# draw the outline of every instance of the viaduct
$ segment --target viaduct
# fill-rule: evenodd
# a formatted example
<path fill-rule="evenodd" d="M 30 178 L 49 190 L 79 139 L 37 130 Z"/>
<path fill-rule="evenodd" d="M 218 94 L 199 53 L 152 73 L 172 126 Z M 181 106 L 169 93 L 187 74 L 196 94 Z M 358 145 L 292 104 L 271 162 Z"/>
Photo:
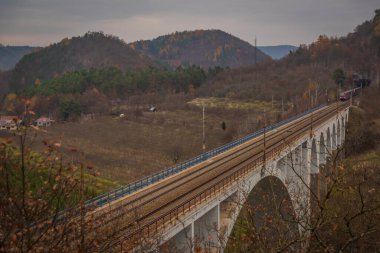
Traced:
<path fill-rule="evenodd" d="M 270 177 L 280 180 L 289 195 L 295 216 L 299 220 L 298 229 L 299 234 L 306 233 L 310 214 L 311 197 L 310 187 L 318 188 L 318 174 L 332 152 L 344 143 L 349 113 L 349 104 L 340 102 L 328 105 L 324 105 L 269 127 L 213 150 L 161 172 L 97 197 L 87 202 L 86 206 L 92 210 L 87 214 L 102 220 L 102 225 L 92 229 L 92 233 L 102 233 L 106 238 L 98 250 L 104 252 L 124 252 L 143 251 L 160 252 L 170 245 L 172 252 L 194 252 L 196 247 L 200 251 L 223 252 L 236 220 L 248 195 L 262 179 Z"/>

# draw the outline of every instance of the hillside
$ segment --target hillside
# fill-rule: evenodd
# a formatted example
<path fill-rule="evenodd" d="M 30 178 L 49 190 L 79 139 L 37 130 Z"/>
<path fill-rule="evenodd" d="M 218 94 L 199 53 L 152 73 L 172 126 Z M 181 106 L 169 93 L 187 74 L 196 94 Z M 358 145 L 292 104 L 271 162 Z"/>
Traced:
<path fill-rule="evenodd" d="M 34 51 L 34 50 L 38 49 L 37 47 L 23 46 L 4 46 L 0 44 L 0 71 L 6 71 L 12 69 L 23 56 Z"/>
<path fill-rule="evenodd" d="M 262 51 L 264 53 L 268 55 L 273 59 L 278 60 L 276 59 L 280 59 L 286 56 L 291 52 L 294 52 L 297 48 L 296 46 L 288 45 L 280 45 L 276 46 L 259 46 L 258 49 Z"/>
<path fill-rule="evenodd" d="M 131 48 L 135 49 L 155 59 L 174 67 L 181 65 L 190 65 L 194 64 L 206 68 L 213 66 L 218 66 L 234 68 L 242 66 L 251 65 L 255 63 L 255 48 L 247 42 L 244 41 L 220 30 L 198 30 L 194 31 L 177 32 L 169 35 L 161 36 L 152 40 L 140 41 L 134 42 L 130 44 Z M 257 49 L 257 62 L 261 62 L 269 57 Z"/>
<path fill-rule="evenodd" d="M 98 68 L 115 67 L 123 70 L 132 69 L 130 70 L 142 69 L 148 66 L 158 66 L 155 62 L 149 58 L 132 49 L 121 40 L 116 37 L 97 32 L 90 32 L 80 37 L 74 37 L 70 39 L 66 38 L 59 42 L 42 49 L 36 52 L 27 55 L 21 59 L 14 69 L 11 80 L 11 87 L 15 90 L 19 90 L 34 84 L 37 80 L 43 81 L 63 73 L 81 70 L 88 70 L 93 68 L 98 69 Z"/>
<path fill-rule="evenodd" d="M 9 91 L 9 80 L 11 75 L 11 71 L 3 71 L 5 72 L 0 71 L 0 100 L 2 100 L 3 96 L 5 96 Z"/>
<path fill-rule="evenodd" d="M 352 88 L 354 74 L 373 80 L 372 85 L 378 85 L 380 77 L 380 10 L 376 10 L 376 16 L 356 27 L 355 31 L 342 38 L 329 37 L 322 35 L 318 37 L 317 41 L 307 46 L 302 45 L 293 53 L 278 61 L 266 62 L 253 66 L 227 70 L 211 79 L 200 88 L 199 94 L 206 96 L 226 97 L 238 99 L 262 99 L 267 100 L 271 99 L 290 102 L 301 110 L 310 105 L 310 101 L 315 104 L 324 102 L 328 99 L 335 99 L 338 88 L 333 78 L 333 72 L 337 69 L 343 69 L 345 79 L 342 88 L 347 89 Z"/>

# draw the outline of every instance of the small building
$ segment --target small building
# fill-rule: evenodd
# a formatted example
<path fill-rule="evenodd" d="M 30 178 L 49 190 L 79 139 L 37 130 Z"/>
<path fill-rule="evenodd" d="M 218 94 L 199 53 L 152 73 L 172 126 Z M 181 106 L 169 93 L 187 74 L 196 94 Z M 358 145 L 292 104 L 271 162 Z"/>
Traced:
<path fill-rule="evenodd" d="M 49 118 L 45 117 L 41 116 L 43 117 L 41 117 L 36 120 L 35 121 L 35 125 L 39 127 L 46 127 L 51 126 L 51 124 L 55 121 Z"/>
<path fill-rule="evenodd" d="M 0 130 L 16 130 L 17 128 L 17 126 L 20 122 L 19 118 L 16 116 L 0 116 Z"/>

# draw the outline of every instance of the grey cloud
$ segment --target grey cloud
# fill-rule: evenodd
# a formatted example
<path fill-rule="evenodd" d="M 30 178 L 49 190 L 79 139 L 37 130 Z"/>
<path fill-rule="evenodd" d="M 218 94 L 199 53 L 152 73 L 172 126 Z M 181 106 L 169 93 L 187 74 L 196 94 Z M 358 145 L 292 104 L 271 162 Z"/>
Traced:
<path fill-rule="evenodd" d="M 276 44 L 289 43 L 294 44 L 309 43 L 320 34 L 326 34 L 332 36 L 345 34 L 353 30 L 356 25 L 373 16 L 373 11 L 379 7 L 378 0 L 252 0 L 108 0 L 0 0 L 0 42 L 4 44 L 12 44 L 12 37 L 25 38 L 30 34 L 30 40 L 26 40 L 23 44 L 45 45 L 52 43 L 51 39 L 59 40 L 64 37 L 81 34 L 89 30 L 103 30 L 107 33 L 111 33 L 128 41 L 151 38 L 178 30 L 190 30 L 198 28 L 218 28 L 252 42 L 256 34 L 262 44 Z"/>

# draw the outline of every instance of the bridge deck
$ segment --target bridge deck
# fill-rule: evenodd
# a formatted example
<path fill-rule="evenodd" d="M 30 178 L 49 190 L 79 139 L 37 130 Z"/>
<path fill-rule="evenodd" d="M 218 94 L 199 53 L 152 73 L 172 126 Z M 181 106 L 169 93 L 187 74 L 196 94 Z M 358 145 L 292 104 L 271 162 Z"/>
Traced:
<path fill-rule="evenodd" d="M 109 226 L 113 228 L 112 233 L 107 236 L 109 240 L 103 245 L 104 249 L 118 245 L 120 248 L 120 242 L 127 240 L 136 240 L 155 232 L 167 222 L 171 222 L 200 202 L 208 195 L 229 185 L 238 176 L 262 165 L 264 158 L 264 134 L 260 136 L 197 165 L 144 188 L 132 194 L 95 209 L 92 214 L 102 219 L 102 225 L 98 228 L 100 232 L 102 227 Z M 346 104 L 340 103 L 324 107 L 308 115 L 302 117 L 265 134 L 265 155 L 267 159 L 276 155 L 292 141 L 311 132 L 311 121 L 314 128 L 336 114 L 338 109 L 346 108 Z"/>

